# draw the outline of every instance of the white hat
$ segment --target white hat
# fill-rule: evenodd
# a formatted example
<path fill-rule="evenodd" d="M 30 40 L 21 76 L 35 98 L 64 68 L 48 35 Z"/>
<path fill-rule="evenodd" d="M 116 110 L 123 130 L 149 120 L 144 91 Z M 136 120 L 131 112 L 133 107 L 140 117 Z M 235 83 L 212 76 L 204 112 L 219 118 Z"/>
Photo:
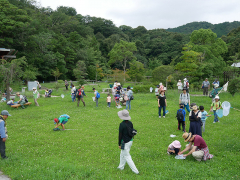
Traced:
<path fill-rule="evenodd" d="M 165 91 L 168 89 L 165 87 L 162 89 Z"/>
<path fill-rule="evenodd" d="M 162 83 L 158 84 L 161 85 L 162 85 Z"/>
<path fill-rule="evenodd" d="M 220 99 L 219 96 L 215 96 L 215 99 Z"/>
<path fill-rule="evenodd" d="M 35 87 L 31 88 L 34 90 L 35 89 L 36 91 L 36 88 Z"/>
<path fill-rule="evenodd" d="M 180 79 L 179 81 L 181 81 Z"/>
<path fill-rule="evenodd" d="M 132 118 L 129 116 L 129 112 L 125 109 L 123 110 L 118 112 L 118 115 L 120 119 L 125 120 L 129 120 Z"/>
<path fill-rule="evenodd" d="M 118 83 L 117 82 L 117 86 L 122 84 Z"/>
<path fill-rule="evenodd" d="M 188 80 L 186 79 L 188 78 L 184 78 L 184 81 Z"/>

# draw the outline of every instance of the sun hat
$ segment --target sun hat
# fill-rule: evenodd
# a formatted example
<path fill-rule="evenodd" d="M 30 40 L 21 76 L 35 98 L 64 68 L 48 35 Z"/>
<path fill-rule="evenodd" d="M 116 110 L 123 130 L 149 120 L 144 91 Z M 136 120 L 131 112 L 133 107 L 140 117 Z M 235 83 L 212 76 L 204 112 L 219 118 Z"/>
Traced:
<path fill-rule="evenodd" d="M 31 89 L 36 90 L 36 88 L 34 87 Z"/>
<path fill-rule="evenodd" d="M 198 109 L 197 105 L 194 105 L 192 108 L 194 111 Z"/>
<path fill-rule="evenodd" d="M 215 96 L 215 99 L 220 99 L 219 96 Z"/>
<path fill-rule="evenodd" d="M 162 85 L 162 83 L 159 83 L 159 85 Z"/>
<path fill-rule="evenodd" d="M 181 81 L 180 79 L 179 81 Z"/>
<path fill-rule="evenodd" d="M 218 84 L 214 84 L 215 89 L 216 88 L 220 86 Z"/>
<path fill-rule="evenodd" d="M 122 85 L 119 83 L 117 83 L 117 86 Z"/>
<path fill-rule="evenodd" d="M 1 115 L 4 115 L 11 116 L 7 110 L 3 110 L 1 113 Z"/>
<path fill-rule="evenodd" d="M 181 148 L 181 145 L 179 141 L 178 140 L 174 140 L 176 141 L 173 141 L 172 145 L 176 148 Z"/>
<path fill-rule="evenodd" d="M 118 112 L 118 115 L 120 119 L 125 120 L 129 120 L 132 118 L 129 116 L 129 112 L 125 109 L 123 110 Z"/>
<path fill-rule="evenodd" d="M 204 78 L 207 79 L 209 78 Z"/>
<path fill-rule="evenodd" d="M 184 81 L 188 80 L 186 79 L 188 78 L 184 78 Z"/>
<path fill-rule="evenodd" d="M 184 132 L 186 133 L 183 133 L 182 137 L 183 137 L 185 142 L 186 142 L 192 137 L 192 133 L 190 132 L 191 133 Z"/>
<path fill-rule="evenodd" d="M 54 122 L 58 123 L 56 122 L 60 121 L 56 118 L 54 118 Z"/>
<path fill-rule="evenodd" d="M 20 95 L 19 91 L 18 93 L 17 91 L 16 95 Z"/>

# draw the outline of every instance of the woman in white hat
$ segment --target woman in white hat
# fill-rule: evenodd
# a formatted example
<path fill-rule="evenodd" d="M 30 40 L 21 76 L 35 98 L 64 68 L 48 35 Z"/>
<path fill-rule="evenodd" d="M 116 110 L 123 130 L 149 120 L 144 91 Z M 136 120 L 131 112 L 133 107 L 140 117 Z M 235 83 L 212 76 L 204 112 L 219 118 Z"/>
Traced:
<path fill-rule="evenodd" d="M 190 132 L 195 135 L 196 134 L 200 136 L 202 136 L 201 125 L 202 125 L 201 122 L 201 111 L 199 111 L 197 105 L 195 105 L 192 107 L 192 111 L 190 111 L 189 116 L 190 123 L 189 132 Z"/>
<path fill-rule="evenodd" d="M 182 151 L 178 153 L 180 155 L 187 151 L 191 151 L 190 152 L 182 156 L 186 157 L 192 154 L 193 157 L 198 161 L 204 160 L 205 162 L 208 159 L 214 158 L 212 154 L 209 154 L 209 150 L 207 145 L 203 138 L 201 136 L 197 135 L 192 135 L 192 133 L 188 133 L 186 132 L 181 136 L 183 137 L 185 142 L 189 142 L 188 146 Z"/>
<path fill-rule="evenodd" d="M 178 88 L 178 93 L 182 91 L 183 87 L 182 89 L 182 83 L 180 79 L 177 84 Z"/>
<path fill-rule="evenodd" d="M 131 117 L 129 116 L 129 112 L 126 110 L 121 110 L 123 111 L 119 111 L 118 114 L 119 118 L 123 120 L 120 124 L 119 129 L 119 134 L 118 145 L 121 150 L 120 159 L 120 163 L 118 167 L 118 169 L 123 170 L 126 163 L 126 162 L 134 173 L 139 174 L 139 172 L 134 163 L 129 152 L 130 152 L 131 147 L 133 142 L 133 138 L 129 133 L 128 129 L 133 129 L 133 125 L 131 121 L 130 122 Z"/>
<path fill-rule="evenodd" d="M 33 87 L 33 95 L 34 101 L 36 106 L 39 106 L 38 101 L 37 103 L 37 99 L 39 98 L 39 92 L 35 89 L 37 88 Z"/>

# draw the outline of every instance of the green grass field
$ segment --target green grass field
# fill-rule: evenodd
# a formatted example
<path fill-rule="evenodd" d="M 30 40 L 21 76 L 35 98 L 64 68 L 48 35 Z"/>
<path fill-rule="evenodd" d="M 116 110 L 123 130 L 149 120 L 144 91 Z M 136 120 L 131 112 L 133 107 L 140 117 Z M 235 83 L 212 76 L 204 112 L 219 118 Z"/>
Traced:
<path fill-rule="evenodd" d="M 132 108 L 130 114 L 134 127 L 139 132 L 135 137 L 130 153 L 140 173 L 139 175 L 135 175 L 127 165 L 122 172 L 117 169 L 119 162 L 120 149 L 118 147 L 118 128 L 121 121 L 117 115 L 118 110 L 112 102 L 111 108 L 107 108 L 106 100 L 107 94 L 101 94 L 99 101 L 99 107 L 95 108 L 95 104 L 92 100 L 93 94 L 90 87 L 85 89 L 88 97 L 85 97 L 86 107 L 84 107 L 80 101 L 80 107 L 77 107 L 77 102 L 71 102 L 70 91 L 66 91 L 61 88 L 51 94 L 58 96 L 65 93 L 65 98 L 58 97 L 46 98 L 41 98 L 38 100 L 40 107 L 34 106 L 34 103 L 25 109 L 13 109 L 9 107 L 4 103 L 0 103 L 1 110 L 7 109 L 12 116 L 7 119 L 8 133 L 9 137 L 6 143 L 6 154 L 9 158 L 6 160 L 0 160 L 0 170 L 2 171 L 12 179 L 55 179 L 59 180 L 72 179 L 221 179 L 240 179 L 240 148 L 239 139 L 240 135 L 239 122 L 239 111 L 231 109 L 229 115 L 220 119 L 221 122 L 213 124 L 213 117 L 208 118 L 206 122 L 206 131 L 203 136 L 209 148 L 210 153 L 214 155 L 214 158 L 205 162 L 198 162 L 192 156 L 188 156 L 186 160 L 177 160 L 172 156 L 167 155 L 166 151 L 169 144 L 175 140 L 179 140 L 184 148 L 186 144 L 183 140 L 182 135 L 182 131 L 177 131 L 177 121 L 175 117 L 178 106 L 178 101 L 179 95 L 176 90 L 171 90 L 167 91 L 168 111 L 166 118 L 158 118 L 157 100 L 153 93 L 143 94 L 134 94 L 135 99 L 131 102 Z M 71 115 L 69 122 L 65 125 L 66 129 L 73 129 L 62 131 L 53 131 L 54 126 L 53 119 L 64 113 Z M 228 92 L 220 94 L 221 102 L 225 101 L 229 101 L 234 108 L 240 109 L 240 94 L 236 94 L 233 98 Z M 195 96 L 191 96 L 191 101 L 204 106 L 208 112 L 211 102 L 210 97 Z M 186 122 L 186 129 L 189 130 L 189 119 Z M 171 138 L 169 134 L 176 134 L 177 138 Z M 33 102 L 33 98 L 29 98 L 29 102 Z M 99 88 L 108 86 L 103 84 Z"/>

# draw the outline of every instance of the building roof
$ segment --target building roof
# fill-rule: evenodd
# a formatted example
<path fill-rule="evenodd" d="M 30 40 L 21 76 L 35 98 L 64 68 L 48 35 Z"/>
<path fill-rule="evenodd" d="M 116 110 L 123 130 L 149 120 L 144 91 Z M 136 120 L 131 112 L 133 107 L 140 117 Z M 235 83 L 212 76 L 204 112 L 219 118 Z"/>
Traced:
<path fill-rule="evenodd" d="M 240 67 L 240 62 L 238 63 L 234 63 L 230 66 L 236 67 Z"/>
<path fill-rule="evenodd" d="M 9 58 L 12 59 L 12 58 L 16 58 L 16 56 L 15 55 L 11 55 L 16 51 L 14 49 L 10 49 L 0 48 L 0 59 L 4 58 L 3 59 Z"/>

